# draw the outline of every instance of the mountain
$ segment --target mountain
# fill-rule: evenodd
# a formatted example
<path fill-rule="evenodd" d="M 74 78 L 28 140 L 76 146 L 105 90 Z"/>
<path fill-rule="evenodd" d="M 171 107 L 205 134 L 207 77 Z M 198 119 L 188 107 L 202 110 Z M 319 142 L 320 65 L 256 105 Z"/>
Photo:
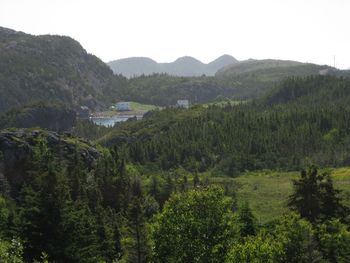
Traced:
<path fill-rule="evenodd" d="M 179 58 L 173 62 L 171 63 L 161 63 L 159 64 L 161 69 L 162 70 L 166 73 L 177 76 L 197 76 L 205 74 L 207 74 L 207 69 L 205 64 L 198 60 L 192 57 L 188 56 L 184 56 Z"/>
<path fill-rule="evenodd" d="M 159 72 L 160 68 L 157 62 L 149 58 L 143 57 L 132 57 L 130 58 L 120 59 L 120 60 L 109 62 L 108 64 L 111 69 L 118 69 L 118 71 L 114 71 L 114 73 L 118 74 L 122 74 L 128 77 L 138 76 L 143 74 L 148 75 L 150 75 L 154 73 Z"/>
<path fill-rule="evenodd" d="M 219 69 L 223 68 L 230 65 L 233 65 L 239 62 L 238 60 L 233 57 L 229 55 L 225 54 L 226 55 L 223 55 L 211 62 L 207 65 L 212 71 L 216 73 Z"/>
<path fill-rule="evenodd" d="M 63 36 L 45 35 L 35 36 L 0 27 L 0 112 L 21 106 L 30 103 L 41 101 L 56 101 L 73 106 L 83 105 L 93 108 L 99 108 L 103 107 L 105 102 L 109 101 L 117 91 L 119 86 L 124 82 L 123 78 L 115 76 L 108 66 L 98 58 L 86 52 L 78 42 L 71 38 Z"/>
<path fill-rule="evenodd" d="M 192 57 L 188 56 L 181 57 L 173 62 L 169 63 L 158 63 L 153 60 L 149 58 L 141 57 L 134 57 L 122 59 L 117 60 L 109 62 L 108 64 L 115 74 L 121 74 L 127 77 L 133 77 L 143 75 L 150 75 L 153 73 L 166 73 L 170 75 L 177 76 L 200 76 L 204 74 L 207 75 L 212 76 L 220 69 L 228 65 L 233 64 L 239 62 L 235 58 L 229 55 L 224 55 L 207 64 L 205 64 L 198 60 Z"/>

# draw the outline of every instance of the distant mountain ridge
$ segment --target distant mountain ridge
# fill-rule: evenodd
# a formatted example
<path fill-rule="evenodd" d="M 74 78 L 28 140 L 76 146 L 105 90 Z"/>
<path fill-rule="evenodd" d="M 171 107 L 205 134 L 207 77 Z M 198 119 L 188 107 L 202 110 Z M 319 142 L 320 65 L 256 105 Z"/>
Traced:
<path fill-rule="evenodd" d="M 167 63 L 158 63 L 150 58 L 144 57 L 134 57 L 116 60 L 107 63 L 112 70 L 116 74 L 121 74 L 127 77 L 133 77 L 143 75 L 150 75 L 154 73 L 166 73 L 170 75 L 177 76 L 199 76 L 204 75 L 213 76 L 220 69 L 224 67 L 238 63 L 239 61 L 232 56 L 228 55 L 223 55 L 208 64 L 206 64 L 192 57 L 188 56 L 181 57 L 177 59 L 173 62 Z"/>

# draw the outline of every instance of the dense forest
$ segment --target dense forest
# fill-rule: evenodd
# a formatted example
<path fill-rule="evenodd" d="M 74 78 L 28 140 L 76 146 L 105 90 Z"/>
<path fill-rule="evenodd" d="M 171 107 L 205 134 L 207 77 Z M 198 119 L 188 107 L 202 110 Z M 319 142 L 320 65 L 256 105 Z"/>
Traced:
<path fill-rule="evenodd" d="M 63 136 L 55 133 L 36 129 L 2 131 L 0 138 L 2 153 L 1 171 L 0 222 L 0 262 L 208 262 L 348 262 L 350 254 L 349 208 L 343 205 L 339 190 L 335 189 L 328 173 L 321 174 L 312 166 L 293 182 L 294 190 L 287 203 L 291 212 L 277 220 L 260 225 L 248 203 L 236 204 L 234 196 L 215 184 L 201 181 L 195 177 L 191 181 L 181 180 L 177 182 L 170 175 L 162 185 L 155 176 L 148 182 L 134 173 L 132 168 L 115 149 L 97 148 L 85 141 L 68 135 Z"/>
<path fill-rule="evenodd" d="M 150 113 L 144 120 L 136 122 L 129 122 L 119 125 L 98 140 L 102 144 L 108 146 L 118 145 L 122 147 L 126 144 L 125 151 L 132 162 L 143 164 L 154 163 L 163 170 L 181 166 L 188 170 L 193 172 L 197 171 L 202 172 L 213 168 L 218 169 L 231 176 L 236 175 L 246 170 L 275 169 L 297 170 L 311 163 L 315 163 L 321 166 L 336 166 L 349 165 L 349 119 L 350 115 L 349 102 L 349 79 L 319 76 L 319 77 L 294 78 L 288 79 L 266 97 L 252 102 L 232 105 L 202 107 L 196 106 L 189 110 L 169 109 Z"/>

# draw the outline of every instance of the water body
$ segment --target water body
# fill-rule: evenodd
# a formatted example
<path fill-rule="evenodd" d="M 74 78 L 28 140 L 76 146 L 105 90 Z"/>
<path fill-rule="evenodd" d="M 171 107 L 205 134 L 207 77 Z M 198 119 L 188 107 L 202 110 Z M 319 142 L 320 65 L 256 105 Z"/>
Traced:
<path fill-rule="evenodd" d="M 137 119 L 141 119 L 142 117 L 143 116 L 139 116 L 133 115 L 135 116 L 127 115 L 116 115 L 118 116 L 104 117 L 90 117 L 90 120 L 96 124 L 99 125 L 107 127 L 112 127 L 116 123 L 127 121 L 128 119 L 136 117 Z"/>

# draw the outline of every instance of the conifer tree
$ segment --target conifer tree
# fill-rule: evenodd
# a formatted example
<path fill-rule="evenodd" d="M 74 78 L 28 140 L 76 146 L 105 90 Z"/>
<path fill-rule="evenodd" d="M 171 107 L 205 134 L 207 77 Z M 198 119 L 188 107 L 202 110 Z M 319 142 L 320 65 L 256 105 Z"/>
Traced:
<path fill-rule="evenodd" d="M 253 235 L 255 235 L 257 230 L 256 221 L 256 219 L 253 214 L 249 206 L 248 202 L 245 202 L 238 210 L 237 214 L 235 217 L 235 222 L 238 226 L 238 230 L 240 234 L 241 237 L 245 237 Z"/>
<path fill-rule="evenodd" d="M 317 222 L 319 220 L 323 221 L 335 217 L 343 218 L 346 214 L 347 208 L 342 204 L 342 200 L 339 196 L 340 191 L 335 189 L 334 189 L 332 180 L 329 174 L 318 175 L 318 172 L 315 166 L 311 166 L 307 172 L 302 170 L 299 180 L 293 180 L 294 189 L 294 193 L 289 197 L 288 206 L 293 210 L 299 213 L 304 218 L 313 223 Z"/>
<path fill-rule="evenodd" d="M 144 212 L 143 201 L 144 203 L 144 197 L 141 185 L 140 179 L 136 177 L 133 181 L 131 185 L 132 192 L 132 196 L 125 214 L 125 222 L 122 231 L 122 235 L 123 261 L 130 263 L 145 263 L 149 261 L 149 246 L 147 237 L 146 222 Z"/>

